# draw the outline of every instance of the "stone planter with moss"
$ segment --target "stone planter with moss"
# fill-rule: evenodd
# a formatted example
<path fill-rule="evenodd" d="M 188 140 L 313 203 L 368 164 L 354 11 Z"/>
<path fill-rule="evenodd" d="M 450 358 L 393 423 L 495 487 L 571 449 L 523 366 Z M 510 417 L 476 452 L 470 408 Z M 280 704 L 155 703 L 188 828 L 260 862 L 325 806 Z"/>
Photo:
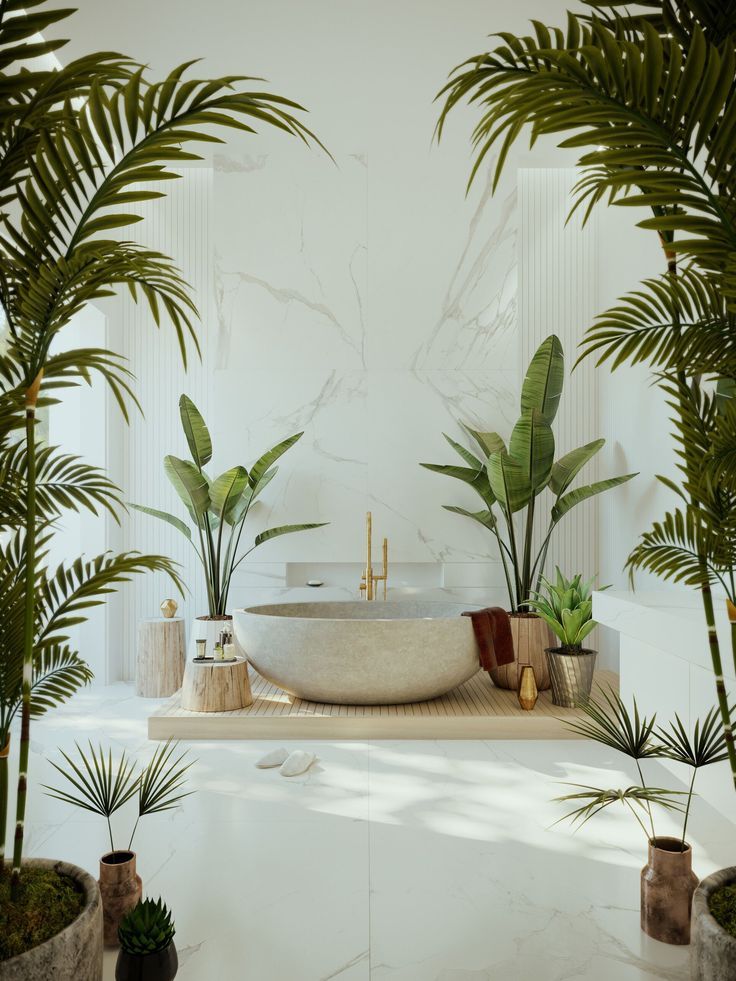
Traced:
<path fill-rule="evenodd" d="M 23 863 L 22 891 L 18 903 L 8 902 L 10 879 L 8 871 L 0 880 L 0 981 L 101 981 L 103 975 L 102 906 L 98 884 L 89 873 L 69 863 L 44 859 L 30 859 Z"/>
<path fill-rule="evenodd" d="M 694 895 L 692 908 L 691 949 L 690 955 L 691 981 L 725 981 L 736 976 L 736 867 L 730 867 L 716 872 L 701 881 Z"/>

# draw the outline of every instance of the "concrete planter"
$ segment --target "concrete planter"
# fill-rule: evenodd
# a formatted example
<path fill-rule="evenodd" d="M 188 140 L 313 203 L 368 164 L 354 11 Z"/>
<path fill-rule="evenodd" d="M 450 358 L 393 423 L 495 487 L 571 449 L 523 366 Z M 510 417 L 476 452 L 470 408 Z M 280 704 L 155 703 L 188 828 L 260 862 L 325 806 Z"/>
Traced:
<path fill-rule="evenodd" d="M 74 880 L 85 894 L 85 906 L 77 918 L 62 931 L 45 942 L 16 957 L 0 962 L 0 981 L 98 981 L 102 981 L 103 971 L 102 903 L 97 883 L 89 873 L 69 863 L 45 859 L 30 859 L 23 864 L 29 867 L 51 869 Z"/>
<path fill-rule="evenodd" d="M 736 938 L 722 928 L 713 917 L 709 908 L 709 900 L 713 892 L 726 885 L 736 883 L 736 867 L 731 867 L 719 871 L 702 880 L 693 896 L 690 961 L 691 981 L 723 981 L 736 977 Z"/>

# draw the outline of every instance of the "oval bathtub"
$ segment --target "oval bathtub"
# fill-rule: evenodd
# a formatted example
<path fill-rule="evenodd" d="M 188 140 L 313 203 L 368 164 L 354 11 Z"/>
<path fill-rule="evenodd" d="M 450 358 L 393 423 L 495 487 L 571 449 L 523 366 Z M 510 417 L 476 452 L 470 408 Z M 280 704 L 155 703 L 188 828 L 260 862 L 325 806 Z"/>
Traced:
<path fill-rule="evenodd" d="M 453 603 L 413 601 L 385 602 L 350 601 L 273 604 L 256 606 L 234 612 L 236 638 L 256 670 L 270 682 L 292 694 L 311 701 L 345 704 L 393 704 L 425 700 L 440 696 L 468 680 L 479 668 L 479 658 L 470 619 L 459 614 L 472 607 Z"/>

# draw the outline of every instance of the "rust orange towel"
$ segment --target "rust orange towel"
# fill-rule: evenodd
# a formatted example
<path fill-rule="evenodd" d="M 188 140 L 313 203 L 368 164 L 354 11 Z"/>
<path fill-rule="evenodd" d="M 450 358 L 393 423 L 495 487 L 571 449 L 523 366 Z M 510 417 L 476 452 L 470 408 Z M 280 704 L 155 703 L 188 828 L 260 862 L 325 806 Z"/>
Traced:
<path fill-rule="evenodd" d="M 484 670 L 489 671 L 500 666 L 513 663 L 515 656 L 509 615 L 503 608 L 493 607 L 475 611 L 467 611 L 461 615 L 470 617 L 479 652 L 479 658 L 481 666 Z"/>

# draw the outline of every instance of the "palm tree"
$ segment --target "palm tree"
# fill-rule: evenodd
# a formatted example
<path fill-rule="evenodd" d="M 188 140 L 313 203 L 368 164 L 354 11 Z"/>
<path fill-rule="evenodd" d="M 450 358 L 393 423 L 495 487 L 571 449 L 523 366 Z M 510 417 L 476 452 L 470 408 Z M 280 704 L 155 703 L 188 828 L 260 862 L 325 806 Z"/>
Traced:
<path fill-rule="evenodd" d="M 733 602 L 733 526 L 725 514 L 736 479 L 734 409 L 703 394 L 703 378 L 721 381 L 722 396 L 736 377 L 736 262 L 736 0 L 648 0 L 633 15 L 627 3 L 589 1 L 584 12 L 570 14 L 565 30 L 535 22 L 528 37 L 500 34 L 500 45 L 459 65 L 439 95 L 444 100 L 436 134 L 441 138 L 449 112 L 466 100 L 481 110 L 472 136 L 475 156 L 469 184 L 491 151 L 497 151 L 493 180 L 496 185 L 510 148 L 523 131 L 557 137 L 561 146 L 579 150 L 582 172 L 573 206 L 587 214 L 599 202 L 648 208 L 652 214 L 638 224 L 657 233 L 662 246 L 664 270 L 660 278 L 649 280 L 597 322 L 587 336 L 583 352 L 617 364 L 639 361 L 651 364 L 672 400 L 683 474 L 682 507 L 648 532 L 630 558 L 630 569 L 643 566 L 698 587 L 702 597 L 720 711 L 733 779 L 736 786 L 736 747 L 733 722 L 725 687 L 711 585 L 722 581 Z M 736 665 L 736 626 L 732 630 L 733 657 Z"/>
<path fill-rule="evenodd" d="M 259 122 L 307 142 L 319 142 L 296 116 L 302 109 L 297 103 L 262 90 L 256 79 L 235 75 L 213 80 L 190 78 L 191 63 L 178 66 L 163 81 L 149 82 L 143 67 L 120 55 L 101 53 L 78 60 L 57 71 L 24 72 L 18 65 L 63 43 L 18 43 L 73 12 L 48 8 L 45 0 L 2 0 L 0 7 L 0 79 L 3 95 L 0 110 L 0 299 L 7 329 L 7 349 L 0 359 L 3 390 L 0 439 L 22 426 L 22 453 L 2 465 L 12 471 L 19 462 L 20 498 L 10 489 L 3 502 L 6 523 L 17 523 L 20 499 L 21 529 L 3 558 L 10 584 L 22 578 L 22 623 L 14 626 L 12 650 L 5 653 L 11 676 L 8 689 L 12 703 L 19 659 L 21 675 L 19 775 L 12 871 L 12 895 L 17 895 L 22 856 L 31 716 L 34 711 L 34 669 L 48 639 L 44 631 L 47 618 L 74 597 L 100 595 L 135 571 L 173 567 L 158 556 L 121 556 L 108 565 L 60 570 L 52 576 L 43 569 L 44 541 L 51 528 L 40 485 L 44 462 L 36 440 L 37 408 L 60 397 L 65 387 L 88 381 L 95 372 L 105 378 L 125 416 L 132 393 L 129 373 L 112 350 L 86 348 L 50 354 L 52 342 L 86 304 L 123 288 L 146 303 L 157 327 L 163 319 L 174 327 L 185 366 L 188 343 L 198 349 L 195 333 L 196 309 L 185 280 L 172 261 L 162 253 L 125 240 L 122 229 L 140 220 L 135 205 L 164 195 L 165 182 L 177 176 L 172 167 L 200 158 L 190 145 L 197 142 L 223 142 L 214 130 L 228 127 L 253 134 Z M 94 473 L 83 465 L 72 482 L 85 507 L 96 501 L 88 485 Z M 97 488 L 109 507 L 118 504 L 113 489 Z M 66 642 L 52 630 L 59 658 Z M 49 700 L 62 700 L 75 686 L 68 685 Z M 2 614 L 18 615 L 14 605 Z M 67 506 L 60 493 L 56 504 Z M 78 670 L 76 684 L 85 681 Z"/>

